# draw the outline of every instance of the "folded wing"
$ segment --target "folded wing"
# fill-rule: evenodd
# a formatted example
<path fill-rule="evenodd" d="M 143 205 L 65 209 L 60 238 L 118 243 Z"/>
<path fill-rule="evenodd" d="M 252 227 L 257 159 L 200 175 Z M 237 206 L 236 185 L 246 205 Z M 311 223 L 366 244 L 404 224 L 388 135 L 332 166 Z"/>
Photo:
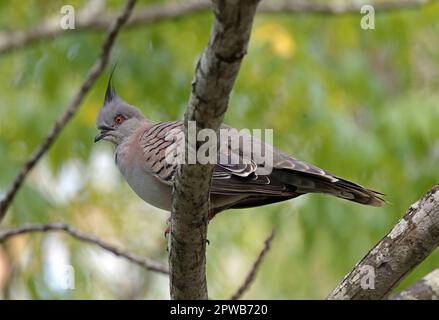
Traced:
<path fill-rule="evenodd" d="M 240 208 L 256 206 L 287 200 L 306 193 L 324 193 L 348 200 L 368 205 L 381 206 L 386 202 L 381 198 L 382 194 L 365 188 L 352 182 L 338 177 L 320 168 L 294 158 L 248 135 L 239 133 L 235 128 L 229 139 L 241 142 L 234 148 L 230 146 L 222 147 L 218 156 L 218 162 L 215 166 L 212 179 L 211 192 L 212 197 L 219 196 L 230 196 L 235 200 L 237 195 L 241 195 L 239 202 L 231 203 L 227 208 Z M 182 131 L 183 125 L 181 121 L 159 123 L 151 127 L 142 135 L 139 141 L 145 158 L 145 168 L 151 171 L 153 175 L 163 183 L 171 185 L 177 164 L 169 161 L 169 154 L 173 152 L 175 157 L 180 156 L 178 147 L 184 138 Z M 258 169 L 262 164 L 257 162 L 253 150 L 262 150 L 272 151 L 272 171 L 268 174 L 258 174 Z M 221 159 L 231 159 L 234 155 L 234 162 L 221 163 Z M 249 143 L 255 147 L 248 152 Z"/>

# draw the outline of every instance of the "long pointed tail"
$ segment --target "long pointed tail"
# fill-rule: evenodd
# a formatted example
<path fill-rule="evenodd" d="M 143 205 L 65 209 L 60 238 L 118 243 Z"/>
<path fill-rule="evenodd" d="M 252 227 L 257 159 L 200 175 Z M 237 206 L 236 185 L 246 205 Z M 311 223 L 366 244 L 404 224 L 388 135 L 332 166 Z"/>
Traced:
<path fill-rule="evenodd" d="M 386 204 L 386 202 L 383 198 L 383 194 L 363 187 L 350 181 L 334 176 L 327 174 L 325 176 L 302 172 L 288 172 L 282 171 L 281 173 L 277 173 L 272 174 L 279 180 L 296 188 L 295 192 L 304 194 L 307 193 L 320 193 L 329 194 L 344 199 L 362 204 L 374 206 L 382 206 Z"/>
<path fill-rule="evenodd" d="M 329 188 L 328 193 L 340 198 L 359 203 L 378 207 L 386 204 L 386 202 L 383 198 L 383 194 L 373 190 L 367 189 L 361 186 L 344 179 L 339 179 L 338 181 L 331 183 L 327 183 Z"/>

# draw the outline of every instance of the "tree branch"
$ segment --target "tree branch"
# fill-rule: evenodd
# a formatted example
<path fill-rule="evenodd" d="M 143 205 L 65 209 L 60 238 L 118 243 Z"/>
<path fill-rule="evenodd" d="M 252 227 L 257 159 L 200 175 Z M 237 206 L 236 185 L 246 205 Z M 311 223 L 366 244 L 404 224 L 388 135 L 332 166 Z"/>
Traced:
<path fill-rule="evenodd" d="M 207 127 L 217 132 L 223 120 L 224 114 L 228 106 L 229 97 L 239 70 L 243 58 L 246 53 L 258 0 L 237 1 L 233 0 L 212 0 L 215 18 L 208 45 L 202 54 L 197 64 L 190 97 L 184 120 L 185 126 L 185 140 L 188 147 L 186 154 L 194 151 L 190 146 L 194 141 L 188 142 L 188 121 L 196 121 L 197 131 Z M 178 167 L 174 180 L 174 191 L 172 204 L 170 250 L 170 288 L 172 299 L 208 299 L 205 272 L 205 252 L 209 203 L 209 195 L 213 164 L 183 164 Z"/>
<path fill-rule="evenodd" d="M 322 3 L 316 3 L 302 0 L 300 1 L 269 2 L 261 5 L 260 10 L 266 13 L 299 13 L 316 14 L 331 15 L 354 14 L 361 14 L 361 10 L 364 5 L 372 5 L 377 13 L 381 12 L 390 11 L 402 10 L 415 8 L 434 2 L 431 0 L 395 0 L 375 2 L 365 1 L 362 3 L 354 1 L 349 3 L 336 2 Z"/>
<path fill-rule="evenodd" d="M 428 256 L 439 245 L 439 185 L 436 185 L 420 200 L 411 206 L 406 214 L 390 232 L 361 260 L 328 297 L 328 299 L 384 299 L 391 291 L 408 273 Z"/>
<path fill-rule="evenodd" d="M 168 274 L 169 272 L 167 266 L 163 263 L 144 257 L 137 255 L 125 250 L 120 249 L 104 241 L 93 235 L 88 234 L 78 230 L 70 225 L 62 223 L 52 223 L 50 224 L 37 224 L 21 226 L 17 228 L 4 231 L 0 233 L 0 243 L 5 241 L 14 236 L 27 233 L 42 232 L 42 233 L 54 231 L 62 231 L 79 240 L 87 243 L 94 244 L 109 252 L 110 252 L 119 257 L 122 257 L 133 263 L 138 265 L 148 270 L 164 274 Z"/>
<path fill-rule="evenodd" d="M 206 0 L 191 0 L 182 2 L 154 5 L 150 5 L 138 10 L 129 20 L 127 26 L 134 26 L 148 24 L 182 17 L 206 11 L 211 8 L 210 2 Z M 351 14 L 351 13 L 360 14 L 361 5 L 358 3 L 326 3 L 328 4 L 316 3 L 300 0 L 286 0 L 282 1 L 263 2 L 257 12 L 271 14 L 285 13 L 294 14 L 319 14 L 330 15 Z M 64 30 L 59 27 L 59 16 L 55 16 L 47 19 L 41 24 L 33 27 L 27 30 L 4 32 L 0 32 L 0 54 L 5 53 L 14 49 L 22 48 L 33 43 L 53 38 L 62 34 L 76 34 L 73 32 Z M 76 16 L 76 31 L 99 30 L 106 30 L 118 16 L 114 13 L 106 13 L 95 10 L 90 15 L 90 11 L 84 8 Z M 434 2 L 431 0 L 390 0 L 372 4 L 377 12 L 400 10 L 414 8 Z"/>
<path fill-rule="evenodd" d="M 91 88 L 108 63 L 110 52 L 116 37 L 121 28 L 127 20 L 137 0 L 128 0 L 123 11 L 114 22 L 109 29 L 101 50 L 99 57 L 90 70 L 85 80 L 63 114 L 56 121 L 43 141 L 29 158 L 17 175 L 4 197 L 0 202 L 0 223 L 5 216 L 6 212 L 27 175 L 46 152 L 66 125 L 76 113 L 84 97 Z"/>
<path fill-rule="evenodd" d="M 425 277 L 408 288 L 394 295 L 389 298 L 391 300 L 439 300 L 439 268 L 433 271 L 426 276 Z"/>
<path fill-rule="evenodd" d="M 254 281 L 256 276 L 256 274 L 264 258 L 268 252 L 271 248 L 271 243 L 274 238 L 275 234 L 275 230 L 272 230 L 271 234 L 268 236 L 264 242 L 264 246 L 262 250 L 261 250 L 250 271 L 245 279 L 244 283 L 240 286 L 236 292 L 232 295 L 231 300 L 239 300 L 243 295 L 249 288 Z"/>

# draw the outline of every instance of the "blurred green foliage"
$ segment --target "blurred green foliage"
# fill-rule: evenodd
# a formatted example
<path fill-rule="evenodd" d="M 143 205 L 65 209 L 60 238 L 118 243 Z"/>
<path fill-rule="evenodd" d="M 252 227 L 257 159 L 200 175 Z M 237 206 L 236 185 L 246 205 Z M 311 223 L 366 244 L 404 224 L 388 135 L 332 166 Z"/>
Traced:
<path fill-rule="evenodd" d="M 438 181 L 439 139 L 439 18 L 439 4 L 435 3 L 422 8 L 376 15 L 376 30 L 361 30 L 359 15 L 332 16 L 297 14 L 258 15 L 249 49 L 234 89 L 225 122 L 237 128 L 274 128 L 275 146 L 343 177 L 385 193 L 390 204 L 383 208 L 371 208 L 320 195 L 309 195 L 285 203 L 247 210 L 232 210 L 220 215 L 210 224 L 207 266 L 210 297 L 227 299 L 240 285 L 271 229 L 275 227 L 278 231 L 272 248 L 246 298 L 276 298 L 281 299 L 324 298 L 361 257 L 395 224 L 409 206 Z M 2 228 L 28 223 L 64 221 L 138 253 L 165 261 L 167 257 L 166 244 L 162 234 L 167 214 L 144 204 L 129 188 L 118 174 L 112 188 L 100 185 L 93 176 L 96 154 L 103 154 L 107 160 L 113 157 L 111 145 L 93 145 L 95 116 L 102 103 L 108 75 L 101 77 L 85 100 L 78 113 L 61 134 L 53 147 L 29 178 L 16 199 Z M 42 139 L 55 119 L 61 114 L 80 85 L 97 56 L 104 33 L 73 30 L 55 38 L 0 55 L 0 191 L 7 187 L 21 165 Z M 10 267 L 1 283 L 3 298 L 148 298 L 168 298 L 168 285 L 166 277 L 149 272 L 61 234 L 19 236 L 0 247 L 0 261 Z M 140 107 L 149 118 L 156 122 L 182 118 L 188 98 L 195 62 L 206 44 L 212 19 L 208 12 L 123 30 L 118 38 L 112 54 L 112 63 L 119 62 L 114 81 L 118 92 L 127 102 Z M 0 28 L 4 30 L 26 29 L 38 24 L 45 17 L 58 14 L 64 1 L 33 1 L 0 1 Z M 75 290 L 53 289 L 48 271 L 52 243 L 60 245 L 69 263 L 75 267 Z M 400 287 L 408 286 L 438 266 L 439 255 L 436 251 L 401 283 Z M 115 165 L 109 165 L 102 175 L 114 176 Z M 108 1 L 109 7 L 118 11 L 121 1 Z M 69 0 L 69 4 L 79 8 L 86 2 Z M 149 2 L 140 1 L 139 7 Z"/>

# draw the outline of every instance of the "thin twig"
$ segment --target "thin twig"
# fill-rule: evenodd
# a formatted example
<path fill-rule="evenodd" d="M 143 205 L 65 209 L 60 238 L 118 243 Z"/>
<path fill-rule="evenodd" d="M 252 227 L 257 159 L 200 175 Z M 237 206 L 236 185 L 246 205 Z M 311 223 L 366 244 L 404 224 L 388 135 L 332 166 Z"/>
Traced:
<path fill-rule="evenodd" d="M 375 2 L 366 1 L 360 2 L 355 1 L 347 2 L 339 2 L 317 3 L 306 0 L 301 0 L 297 1 L 292 1 L 266 2 L 265 5 L 261 3 L 260 11 L 267 13 L 294 13 L 319 14 L 332 16 L 332 15 L 355 14 L 361 14 L 361 11 L 364 5 L 372 5 L 376 13 L 409 9 L 411 9 L 426 5 L 433 2 L 433 0 L 395 0 Z"/>
<path fill-rule="evenodd" d="M 76 31 L 97 30 L 106 30 L 113 22 L 117 18 L 117 14 L 98 11 L 91 14 L 86 10 L 80 10 L 76 17 L 76 30 L 73 32 L 64 30 L 59 27 L 59 16 L 52 17 L 47 19 L 42 23 L 29 29 L 25 30 L 5 32 L 0 32 L 0 54 L 16 49 L 21 48 L 39 41 L 46 40 L 61 35 L 76 34 Z M 283 1 L 266 1 L 261 4 L 258 10 L 259 13 L 276 14 L 288 13 L 289 14 L 320 14 L 324 15 L 359 14 L 362 6 L 360 3 L 316 3 L 300 0 L 285 0 Z M 210 1 L 204 0 L 191 0 L 176 3 L 156 4 L 147 6 L 140 9 L 131 17 L 127 23 L 129 27 L 148 24 L 187 16 L 209 10 L 211 7 Z M 370 3 L 366 3 L 372 5 L 377 13 L 387 11 L 392 11 L 416 8 L 433 2 L 433 0 L 393 0 L 384 2 Z"/>
<path fill-rule="evenodd" d="M 135 254 L 125 250 L 120 249 L 93 235 L 85 233 L 65 223 L 52 223 L 48 224 L 34 224 L 21 226 L 13 229 L 2 231 L 0 234 L 0 243 L 1 243 L 14 236 L 22 234 L 40 232 L 42 233 L 54 231 L 62 231 L 79 240 L 87 243 L 94 244 L 109 252 L 110 252 L 119 257 L 122 257 L 133 263 L 138 265 L 148 270 L 164 274 L 168 274 L 169 272 L 167 266 L 163 263 L 144 257 Z"/>
<path fill-rule="evenodd" d="M 419 281 L 409 287 L 394 295 L 389 298 L 389 300 L 439 300 L 439 268 L 437 268 Z"/>
<path fill-rule="evenodd" d="M 408 273 L 426 258 L 439 244 L 439 185 L 436 185 L 420 200 L 411 206 L 406 214 L 394 227 L 349 273 L 327 298 L 329 299 L 357 299 L 384 299 Z"/>
<path fill-rule="evenodd" d="M 271 233 L 266 239 L 264 242 L 264 246 L 262 250 L 261 250 L 250 271 L 247 275 L 244 282 L 234 294 L 232 295 L 231 300 L 237 300 L 241 298 L 242 296 L 249 288 L 254 281 L 257 273 L 264 258 L 269 251 L 271 247 L 271 243 L 274 238 L 275 234 L 275 230 L 273 229 Z"/>
<path fill-rule="evenodd" d="M 116 37 L 121 28 L 127 20 L 137 0 L 128 0 L 123 11 L 111 26 L 103 44 L 101 50 L 98 60 L 94 63 L 81 87 L 72 100 L 64 113 L 54 124 L 41 144 L 37 148 L 24 165 L 15 178 L 9 189 L 6 192 L 4 197 L 0 202 L 0 223 L 5 216 L 6 212 L 27 175 L 51 146 L 54 141 L 69 121 L 76 113 L 84 97 L 91 88 L 108 63 L 110 52 Z"/>

